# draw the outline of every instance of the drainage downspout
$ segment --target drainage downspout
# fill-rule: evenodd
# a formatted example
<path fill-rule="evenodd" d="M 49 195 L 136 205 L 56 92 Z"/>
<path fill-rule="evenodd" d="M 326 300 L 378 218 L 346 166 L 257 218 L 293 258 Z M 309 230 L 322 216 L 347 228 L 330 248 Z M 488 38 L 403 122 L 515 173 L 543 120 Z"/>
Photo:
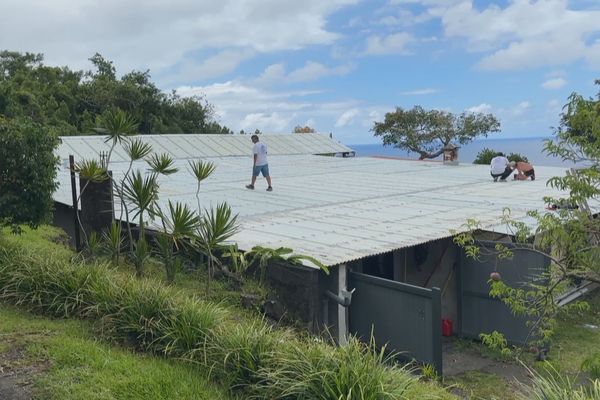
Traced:
<path fill-rule="evenodd" d="M 338 295 L 328 290 L 325 293 L 327 297 L 338 304 L 337 310 L 338 344 L 343 345 L 347 344 L 348 330 L 347 308 L 351 303 L 352 295 L 355 289 L 351 291 L 347 291 L 347 264 L 341 264 L 338 268 Z"/>

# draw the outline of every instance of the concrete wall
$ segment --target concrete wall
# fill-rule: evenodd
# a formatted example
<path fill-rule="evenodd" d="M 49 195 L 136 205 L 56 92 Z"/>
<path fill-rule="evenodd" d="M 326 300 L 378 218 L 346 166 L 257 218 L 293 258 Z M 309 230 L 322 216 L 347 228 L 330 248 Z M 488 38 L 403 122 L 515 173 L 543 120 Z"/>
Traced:
<path fill-rule="evenodd" d="M 265 311 L 276 319 L 282 318 L 290 318 L 295 321 L 303 323 L 310 332 L 315 333 L 319 330 L 322 322 L 320 280 L 321 271 L 313 268 L 282 263 L 275 263 L 267 268 L 266 278 L 269 285 L 273 290 L 269 295 Z"/>
<path fill-rule="evenodd" d="M 69 245 L 74 248 L 75 246 L 75 219 L 73 209 L 74 208 L 63 204 L 55 202 L 54 204 L 53 219 L 53 225 L 58 227 L 64 230 L 68 237 L 69 241 Z"/>

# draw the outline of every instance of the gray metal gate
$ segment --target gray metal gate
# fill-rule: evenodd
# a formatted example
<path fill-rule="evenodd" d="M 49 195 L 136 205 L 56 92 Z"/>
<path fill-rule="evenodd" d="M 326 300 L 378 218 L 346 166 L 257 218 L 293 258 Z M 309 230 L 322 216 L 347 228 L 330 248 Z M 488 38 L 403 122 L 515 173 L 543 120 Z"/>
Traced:
<path fill-rule="evenodd" d="M 349 285 L 350 289 L 356 288 L 349 310 L 349 326 L 350 332 L 366 341 L 373 335 L 375 342 L 378 346 L 387 345 L 386 349 L 398 353 L 400 357 L 434 365 L 438 372 L 442 373 L 441 322 L 441 307 L 440 292 L 438 288 L 429 289 L 350 271 L 349 276 Z"/>
<path fill-rule="evenodd" d="M 509 259 L 498 259 L 494 256 L 481 256 L 479 261 L 468 257 L 462 252 L 457 281 L 458 305 L 458 335 L 463 337 L 478 338 L 480 333 L 490 333 L 495 330 L 502 333 L 510 344 L 524 344 L 528 341 L 529 329 L 526 317 L 515 316 L 501 300 L 489 297 L 489 285 L 490 273 L 496 270 L 501 274 L 502 281 L 513 287 L 526 287 L 535 280 L 539 280 L 542 273 L 546 271 L 550 262 L 549 258 L 542 254 L 516 248 L 509 243 L 501 243 L 513 251 L 513 257 Z M 493 250 L 497 242 L 483 242 L 484 247 Z"/>

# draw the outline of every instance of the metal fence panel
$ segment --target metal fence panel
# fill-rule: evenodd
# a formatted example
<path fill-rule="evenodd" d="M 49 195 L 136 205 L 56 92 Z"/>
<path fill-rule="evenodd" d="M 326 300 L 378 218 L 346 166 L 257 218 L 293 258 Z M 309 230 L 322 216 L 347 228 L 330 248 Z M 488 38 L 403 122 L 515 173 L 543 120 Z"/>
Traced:
<path fill-rule="evenodd" d="M 440 292 L 438 288 L 429 289 L 354 272 L 349 272 L 349 278 L 350 288 L 356 288 L 349 310 L 349 318 L 350 332 L 365 341 L 369 340 L 372 333 L 377 346 L 387 345 L 386 349 L 393 352 L 399 353 L 400 357 L 434 365 L 440 374 L 442 370 L 441 329 L 441 307 Z"/>
<path fill-rule="evenodd" d="M 458 330 L 459 336 L 471 338 L 478 338 L 480 333 L 489 333 L 495 330 L 503 334 L 509 343 L 516 344 L 525 344 L 529 339 L 530 330 L 527 324 L 527 318 L 514 315 L 509 308 L 501 300 L 489 297 L 489 285 L 490 273 L 497 270 L 501 275 L 503 282 L 513 287 L 523 288 L 542 278 L 542 274 L 546 271 L 550 262 L 549 258 L 543 254 L 516 248 L 509 243 L 501 243 L 513 250 L 513 258 L 499 260 L 494 256 L 481 256 L 479 261 L 468 257 L 462 252 L 458 280 L 458 313 L 459 325 Z M 491 251 L 497 242 L 486 242 L 482 244 Z"/>

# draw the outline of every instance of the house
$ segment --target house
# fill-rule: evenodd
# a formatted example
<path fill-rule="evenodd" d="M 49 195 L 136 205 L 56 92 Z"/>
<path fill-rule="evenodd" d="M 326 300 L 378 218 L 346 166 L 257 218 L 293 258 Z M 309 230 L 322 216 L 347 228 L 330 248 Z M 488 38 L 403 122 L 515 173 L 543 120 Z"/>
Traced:
<path fill-rule="evenodd" d="M 172 154 L 180 173 L 160 179 L 160 202 L 181 201 L 196 209 L 196 182 L 187 171 L 188 160 L 200 158 L 214 163 L 218 167 L 200 188 L 201 207 L 208 207 L 226 201 L 237 215 L 242 229 L 233 239 L 243 251 L 255 246 L 292 248 L 296 253 L 312 256 L 332 268 L 329 276 L 310 264 L 292 269 L 274 269 L 270 274 L 288 294 L 281 301 L 304 320 L 313 331 L 326 328 L 339 343 L 343 344 L 350 333 L 367 339 L 372 333 L 378 343 L 407 357 L 433 364 L 441 371 L 441 318 L 454 321 L 454 333 L 468 337 L 500 327 L 510 330 L 508 337 L 515 342 L 523 341 L 524 322 L 513 317 L 503 304 L 487 296 L 487 283 L 493 260 L 480 265 L 468 260 L 451 239 L 455 234 L 465 230 L 466 220 L 478 220 L 483 234 L 492 242 L 510 240 L 511 231 L 500 223 L 504 208 L 509 208 L 513 218 L 530 225 L 536 222 L 526 214 L 531 210 L 545 211 L 543 197 L 561 194 L 545 184 L 551 177 L 564 174 L 564 168 L 536 166 L 536 181 L 493 182 L 489 174 L 489 166 L 468 164 L 446 165 L 440 162 L 333 156 L 353 151 L 324 135 L 314 134 L 265 135 L 260 140 L 267 143 L 274 191 L 266 193 L 266 183 L 259 177 L 254 191 L 244 188 L 251 178 L 251 137 L 240 135 L 151 135 L 138 137 L 153 145 L 155 151 Z M 109 147 L 101 136 L 63 137 L 57 153 L 63 163 L 59 175 L 60 185 L 54 196 L 58 204 L 57 219 L 68 224 L 73 205 L 68 166 L 69 154 L 77 161 L 107 152 Z M 513 260 L 505 260 L 506 280 L 516 282 L 548 265 L 542 256 L 516 252 Z M 129 165 L 123 149 L 116 147 L 109 168 L 118 181 Z M 134 168 L 145 169 L 145 163 L 134 163 Z M 119 210 L 118 198 L 114 209 Z"/>

